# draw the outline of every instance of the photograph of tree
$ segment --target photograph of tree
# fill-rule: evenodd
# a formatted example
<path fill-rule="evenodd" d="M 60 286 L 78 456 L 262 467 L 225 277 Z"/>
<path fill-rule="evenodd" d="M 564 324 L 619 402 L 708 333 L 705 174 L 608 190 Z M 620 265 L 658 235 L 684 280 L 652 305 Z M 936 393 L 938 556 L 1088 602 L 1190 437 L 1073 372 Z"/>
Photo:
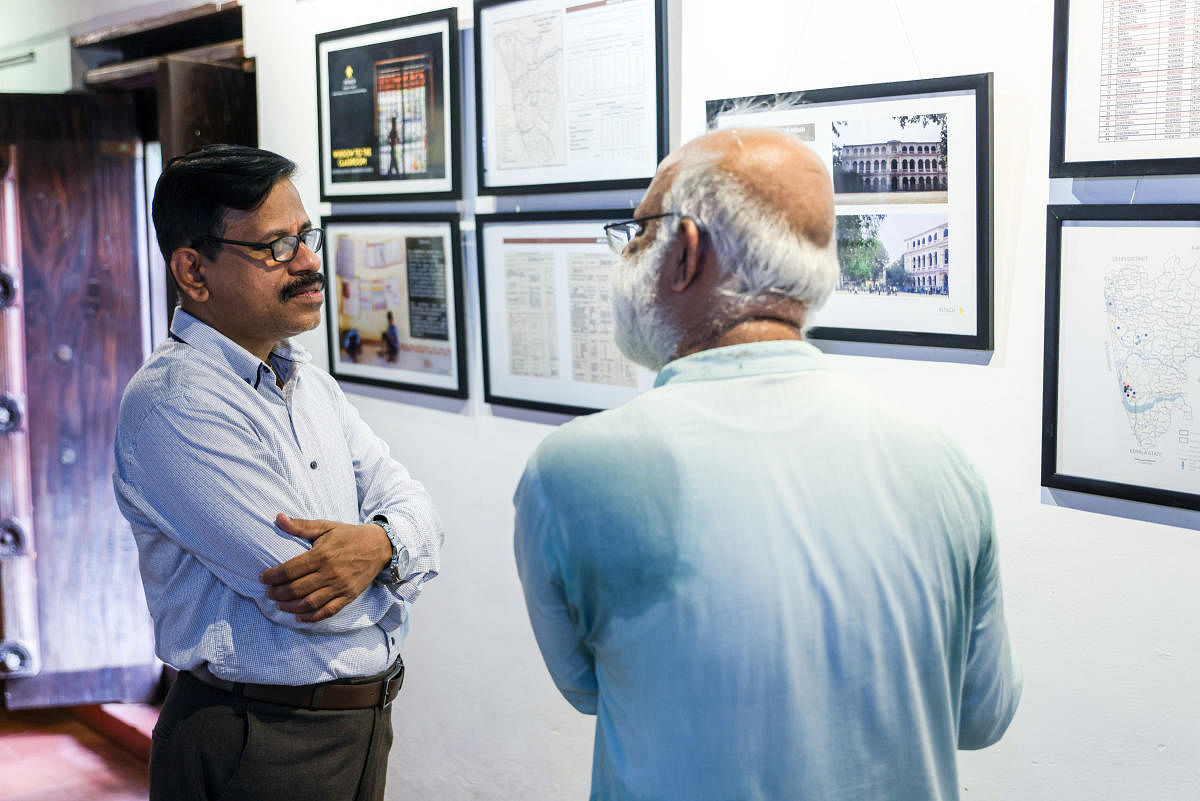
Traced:
<path fill-rule="evenodd" d="M 948 214 L 944 210 L 937 214 L 843 214 L 836 217 L 836 231 L 840 276 L 837 291 L 852 294 L 893 295 L 945 295 L 949 293 L 950 255 Z"/>

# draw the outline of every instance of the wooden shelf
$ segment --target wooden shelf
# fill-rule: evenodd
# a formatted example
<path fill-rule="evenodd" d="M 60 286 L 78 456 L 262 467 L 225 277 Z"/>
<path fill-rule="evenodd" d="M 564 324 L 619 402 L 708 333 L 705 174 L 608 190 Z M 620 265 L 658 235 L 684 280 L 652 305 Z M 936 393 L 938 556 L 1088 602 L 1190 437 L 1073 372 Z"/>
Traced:
<path fill-rule="evenodd" d="M 247 71 L 253 71 L 253 64 L 244 58 L 243 43 L 241 39 L 198 47 L 165 55 L 120 62 L 88 70 L 85 76 L 85 86 L 98 89 L 129 89 L 154 86 L 159 66 L 169 59 L 215 64 L 222 64 Z"/>

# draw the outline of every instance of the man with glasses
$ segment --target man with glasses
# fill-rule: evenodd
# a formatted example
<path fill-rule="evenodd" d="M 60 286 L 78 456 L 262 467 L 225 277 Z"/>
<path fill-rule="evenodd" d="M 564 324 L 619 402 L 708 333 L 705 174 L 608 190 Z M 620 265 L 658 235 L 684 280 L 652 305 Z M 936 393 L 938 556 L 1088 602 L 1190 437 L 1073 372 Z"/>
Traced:
<path fill-rule="evenodd" d="M 655 388 L 619 408 L 572 421 L 548 436 L 530 459 L 516 494 L 515 551 L 530 619 L 549 672 L 564 697 L 581 712 L 596 715 L 592 800 L 789 801 L 844 799 L 948 801 L 959 797 L 955 749 L 984 747 L 1000 738 L 1014 713 L 1021 690 L 1004 622 L 992 515 L 984 482 L 964 454 L 942 432 L 837 371 L 804 337 L 808 324 L 834 287 L 838 272 L 831 179 L 818 156 L 791 135 L 766 129 L 714 131 L 664 159 L 633 218 L 606 227 L 620 260 L 614 293 L 615 336 L 625 355 L 659 372 Z"/>
<path fill-rule="evenodd" d="M 224 145 L 207 147 L 169 162 L 157 184 L 152 210 L 157 238 L 181 297 L 169 336 L 134 377 L 124 393 L 116 436 L 114 486 L 121 510 L 133 527 L 159 658 L 179 670 L 155 728 L 150 770 L 150 799 L 339 800 L 382 800 L 391 735 L 390 705 L 404 680 L 399 650 L 408 628 L 408 612 L 426 580 L 438 574 L 442 528 L 428 495 L 358 416 L 330 375 L 309 365 L 309 354 L 289 338 L 319 325 L 324 286 L 319 257 L 325 235 L 313 226 L 290 179 L 296 164 L 267 150 Z"/>

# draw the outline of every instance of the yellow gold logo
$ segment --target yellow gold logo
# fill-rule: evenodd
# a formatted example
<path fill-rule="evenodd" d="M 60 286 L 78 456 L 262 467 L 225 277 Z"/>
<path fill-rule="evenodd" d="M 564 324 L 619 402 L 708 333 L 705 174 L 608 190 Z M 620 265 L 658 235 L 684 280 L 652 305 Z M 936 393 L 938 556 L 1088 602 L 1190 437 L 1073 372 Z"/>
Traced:
<path fill-rule="evenodd" d="M 345 76 L 347 80 L 353 79 L 354 75 L 354 71 L 352 65 L 347 65 L 345 69 Z"/>

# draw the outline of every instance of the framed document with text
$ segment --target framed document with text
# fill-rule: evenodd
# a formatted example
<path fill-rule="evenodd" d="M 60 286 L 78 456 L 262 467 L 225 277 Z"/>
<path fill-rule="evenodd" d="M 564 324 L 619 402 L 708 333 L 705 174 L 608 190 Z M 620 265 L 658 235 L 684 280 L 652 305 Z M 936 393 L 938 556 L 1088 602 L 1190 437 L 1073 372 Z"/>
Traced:
<path fill-rule="evenodd" d="M 1055 0 L 1051 122 L 1050 177 L 1133 176 L 1200 173 L 1200 7 L 1192 2 L 1136 2 L 1125 0 Z"/>
<path fill-rule="evenodd" d="M 456 9 L 449 9 L 316 35 L 320 200 L 397 200 L 459 198 L 461 191 L 459 100 L 461 90 Z"/>
<path fill-rule="evenodd" d="M 1124 205 L 1050 205 L 1047 216 L 1047 264 L 1042 453 L 1042 486 L 1200 511 L 1200 312 L 1200 205 Z"/>
<path fill-rule="evenodd" d="M 337 379 L 462 398 L 467 396 L 461 255 L 458 218 L 450 215 L 346 215 L 321 218 L 327 242 L 323 248 L 330 372 Z"/>
<path fill-rule="evenodd" d="M 654 384 L 654 374 L 623 357 L 613 336 L 612 285 L 619 258 L 608 247 L 602 226 L 606 222 L 627 218 L 631 213 L 627 210 L 480 215 L 476 217 L 485 392 L 486 402 L 572 414 L 583 414 L 620 405 Z"/>
<path fill-rule="evenodd" d="M 714 100 L 707 101 L 707 128 L 766 126 L 788 131 L 807 143 L 823 160 L 833 179 L 840 275 L 836 290 L 814 317 L 810 338 L 985 350 L 992 348 L 992 178 L 991 73 Z"/>
<path fill-rule="evenodd" d="M 648 184 L 667 148 L 665 0 L 481 0 L 475 4 L 475 71 L 479 193 L 484 194 L 519 194 L 644 187 Z"/>

